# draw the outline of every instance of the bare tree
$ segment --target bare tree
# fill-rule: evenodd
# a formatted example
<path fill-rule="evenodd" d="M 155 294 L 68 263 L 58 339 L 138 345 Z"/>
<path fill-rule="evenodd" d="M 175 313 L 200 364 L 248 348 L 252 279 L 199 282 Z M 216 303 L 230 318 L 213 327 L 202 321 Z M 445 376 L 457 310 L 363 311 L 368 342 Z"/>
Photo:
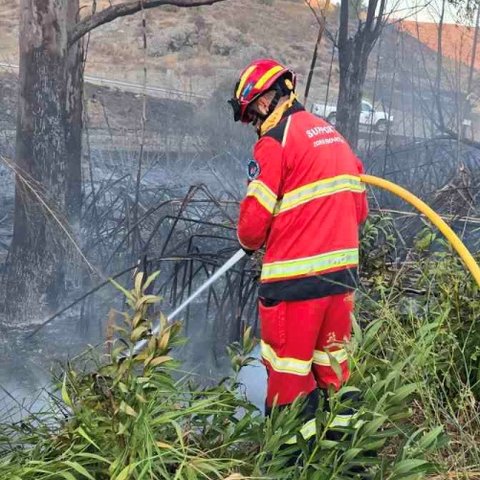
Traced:
<path fill-rule="evenodd" d="M 443 113 L 441 99 L 441 85 L 442 81 L 443 61 L 443 30 L 446 4 L 446 0 L 442 0 L 438 27 L 437 34 L 437 55 L 436 66 L 435 89 L 435 99 L 437 109 L 439 129 L 444 132 L 445 127 L 445 123 Z"/>
<path fill-rule="evenodd" d="M 65 291 L 65 275 L 70 258 L 58 223 L 75 226 L 79 219 L 81 204 L 81 139 L 82 135 L 83 37 L 97 27 L 121 17 L 133 14 L 141 10 L 170 5 L 186 8 L 217 3 L 224 0 L 138 0 L 112 5 L 83 19 L 79 18 L 79 0 L 21 0 L 19 41 L 20 63 L 16 150 L 16 188 L 13 238 L 4 279 L 4 300 L 5 312 L 10 320 L 19 323 L 40 319 L 52 309 L 56 309 Z"/>
<path fill-rule="evenodd" d="M 480 17 L 480 4 L 477 9 L 475 27 L 473 40 L 472 51 L 467 88 L 467 95 L 471 94 L 472 88 L 472 84 L 476 61 L 477 55 L 477 46 L 479 37 Z"/>
<path fill-rule="evenodd" d="M 304 105 L 306 106 L 310 89 L 311 84 L 316 64 L 318 52 L 318 49 L 321 43 L 326 24 L 326 16 L 325 12 L 329 10 L 330 4 L 330 0 L 326 0 L 324 7 L 320 9 L 320 14 L 319 16 L 311 4 L 311 0 L 305 0 L 307 5 L 311 10 L 315 16 L 319 25 L 319 30 L 313 53 L 310 68 L 308 73 L 304 96 Z"/>
<path fill-rule="evenodd" d="M 359 14 L 356 31 L 351 35 L 350 30 L 350 15 L 349 11 L 352 5 L 351 0 L 341 0 L 340 13 L 340 19 L 337 48 L 338 48 L 340 75 L 339 92 L 337 104 L 336 125 L 339 130 L 348 140 L 355 149 L 358 142 L 360 107 L 364 84 L 366 76 L 369 56 L 375 44 L 381 33 L 388 16 L 385 9 L 387 0 L 369 0 L 364 20 Z"/>

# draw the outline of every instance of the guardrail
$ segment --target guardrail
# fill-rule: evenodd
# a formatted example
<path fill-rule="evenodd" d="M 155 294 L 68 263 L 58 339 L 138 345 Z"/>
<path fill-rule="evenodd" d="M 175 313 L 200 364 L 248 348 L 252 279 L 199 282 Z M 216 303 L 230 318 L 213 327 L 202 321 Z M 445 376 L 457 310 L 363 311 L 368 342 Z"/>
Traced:
<path fill-rule="evenodd" d="M 207 99 L 210 97 L 191 92 L 177 89 L 169 89 L 148 85 L 120 80 L 110 79 L 96 76 L 84 75 L 84 81 L 101 86 L 115 86 L 127 91 L 151 93 L 158 96 L 159 93 L 171 98 L 173 97 L 187 99 Z M 13 64 L 0 62 L 0 68 L 18 70 L 20 66 Z"/>

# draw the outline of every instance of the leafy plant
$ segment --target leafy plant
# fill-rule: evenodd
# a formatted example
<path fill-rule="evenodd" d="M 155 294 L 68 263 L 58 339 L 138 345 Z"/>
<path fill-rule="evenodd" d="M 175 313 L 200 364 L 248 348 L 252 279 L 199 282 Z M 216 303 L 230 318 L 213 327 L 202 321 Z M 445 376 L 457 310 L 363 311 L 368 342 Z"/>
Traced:
<path fill-rule="evenodd" d="M 66 370 L 60 389 L 62 401 L 68 412 L 65 420 L 50 429 L 43 425 L 37 425 L 34 419 L 24 421 L 32 430 L 32 437 L 27 436 L 21 427 L 10 428 L 8 442 L 15 438 L 16 449 L 5 452 L 0 462 L 0 478 L 30 479 L 63 478 L 69 480 L 78 478 L 123 480 L 127 478 L 176 478 L 181 479 L 204 478 L 223 478 L 246 467 L 244 454 L 251 449 L 253 439 L 258 437 L 260 421 L 255 408 L 237 395 L 232 383 L 225 382 L 213 388 L 201 389 L 185 377 L 178 378 L 178 366 L 169 354 L 172 348 L 180 343 L 178 323 L 168 324 L 163 316 L 159 316 L 161 327 L 158 335 L 152 335 L 152 323 L 147 314 L 158 298 L 144 293 L 156 276 L 151 276 L 144 283 L 143 274 L 136 276 L 134 290 L 128 291 L 117 284 L 125 296 L 131 311 L 122 313 L 123 325 L 115 327 L 120 336 L 115 340 L 111 353 L 97 371 L 81 374 L 70 366 Z M 146 341 L 145 349 L 134 355 L 134 347 L 138 341 Z M 242 419 L 235 415 L 240 408 L 244 414 Z"/>
<path fill-rule="evenodd" d="M 396 256 L 396 234 L 392 220 L 388 215 L 370 214 L 362 229 L 360 251 L 360 255 L 362 262 L 362 270 L 365 277 L 382 275 L 386 269 L 386 265 L 394 260 Z"/>
<path fill-rule="evenodd" d="M 28 480 L 33 479 L 114 479 L 220 479 L 239 480 L 243 478 L 298 480 L 371 478 L 376 479 L 419 479 L 438 469 L 434 453 L 445 444 L 446 437 L 435 419 L 425 417 L 420 425 L 416 420 L 414 406 L 423 399 L 424 386 L 420 380 L 425 355 L 436 350 L 429 330 L 404 329 L 395 337 L 392 332 L 404 321 L 397 302 L 384 301 L 382 288 L 360 299 L 358 312 L 371 320 L 363 330 L 356 323 L 350 348 L 351 378 L 346 386 L 323 402 L 316 414 L 316 436 L 307 443 L 298 432 L 302 423 L 300 398 L 291 408 L 275 409 L 271 417 L 264 419 L 242 394 L 238 384 L 237 372 L 253 360 L 251 353 L 255 343 L 248 328 L 240 341 L 228 347 L 233 373 L 213 387 L 203 388 L 181 372 L 172 355 L 172 348 L 182 342 L 179 323 L 169 324 L 161 314 L 154 311 L 157 297 L 144 293 L 155 276 L 146 279 L 140 273 L 131 292 L 118 285 L 125 296 L 129 311 L 116 314 L 123 322 L 116 327 L 118 336 L 113 342 L 111 352 L 96 359 L 97 369 L 86 371 L 68 364 L 51 410 L 25 419 L 21 423 L 4 426 L 0 440 L 0 478 Z M 346 408 L 355 408 L 356 414 L 350 426 L 332 428 L 332 420 Z M 345 400 L 346 393 L 361 391 L 361 401 Z M 152 335 L 152 324 L 158 318 L 161 326 L 158 335 Z M 146 346 L 137 354 L 134 346 L 141 340 Z"/>

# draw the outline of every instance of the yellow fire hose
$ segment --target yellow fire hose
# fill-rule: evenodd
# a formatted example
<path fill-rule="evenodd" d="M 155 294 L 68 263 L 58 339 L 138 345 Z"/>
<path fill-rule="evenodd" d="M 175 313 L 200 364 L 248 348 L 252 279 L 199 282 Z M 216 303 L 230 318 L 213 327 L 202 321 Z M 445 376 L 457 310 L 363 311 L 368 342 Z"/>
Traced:
<path fill-rule="evenodd" d="M 464 262 L 466 266 L 471 272 L 479 287 L 480 287 L 480 268 L 471 254 L 460 239 L 440 216 L 424 202 L 414 195 L 405 189 L 389 181 L 370 175 L 361 175 L 361 182 L 384 189 L 396 195 L 412 205 L 429 219 L 442 233 L 457 252 Z"/>

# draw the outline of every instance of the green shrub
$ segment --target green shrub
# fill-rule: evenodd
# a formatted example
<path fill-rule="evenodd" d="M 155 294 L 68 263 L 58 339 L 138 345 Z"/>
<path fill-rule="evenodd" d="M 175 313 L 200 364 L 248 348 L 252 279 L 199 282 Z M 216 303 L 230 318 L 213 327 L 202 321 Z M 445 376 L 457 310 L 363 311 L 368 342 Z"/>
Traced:
<path fill-rule="evenodd" d="M 396 266 L 391 261 L 388 267 L 362 268 L 367 273 L 359 306 L 359 318 L 366 323 L 380 317 L 386 320 L 380 331 L 383 335 L 376 340 L 378 359 L 391 358 L 392 352 L 400 352 L 401 356 L 409 359 L 409 371 L 405 381 L 415 382 L 420 386 L 414 402 L 416 408 L 412 423 L 433 428 L 441 423 L 452 440 L 438 455 L 438 461 L 452 470 L 465 471 L 480 463 L 479 435 L 480 429 L 480 415 L 477 407 L 480 396 L 479 352 L 480 338 L 480 298 L 478 286 L 457 255 L 443 239 L 429 229 L 425 229 L 420 233 L 408 255 L 407 261 Z M 390 247 L 377 244 L 376 235 L 371 235 L 364 244 L 364 261 L 381 259 L 384 251 L 393 251 Z M 383 227 L 387 232 L 392 231 L 387 220 Z M 378 238 L 387 238 L 383 231 Z"/>
<path fill-rule="evenodd" d="M 50 411 L 35 415 L 17 424 L 4 426 L 0 440 L 0 477 L 15 480 L 77 479 L 112 480 L 139 479 L 236 479 L 249 478 L 310 480 L 366 478 L 352 470 L 361 464 L 369 470 L 369 478 L 395 480 L 425 478 L 426 473 L 437 471 L 432 453 L 443 443 L 442 428 L 432 423 L 431 430 L 412 421 L 412 398 L 420 398 L 421 386 L 416 382 L 419 368 L 412 369 L 419 354 L 414 338 L 401 350 L 392 348 L 390 316 L 395 317 L 395 310 L 381 304 L 376 317 L 363 331 L 356 325 L 351 347 L 352 380 L 339 393 L 330 395 L 329 412 L 322 408 L 317 411 L 315 440 L 311 447 L 296 433 L 300 424 L 301 401 L 289 408 L 275 411 L 270 418 L 264 419 L 239 391 L 235 374 L 252 360 L 250 354 L 255 344 L 248 329 L 241 340 L 229 348 L 233 374 L 214 387 L 202 388 L 181 372 L 177 363 L 171 356 L 171 349 L 181 341 L 179 323 L 169 324 L 160 314 L 161 328 L 159 334 L 152 337 L 151 331 L 154 305 L 158 298 L 144 293 L 153 276 L 145 281 L 140 273 L 131 292 L 119 287 L 126 297 L 129 311 L 120 314 L 123 323 L 117 327 L 118 335 L 108 356 L 97 358 L 98 368 L 90 373 L 68 364 L 59 388 L 59 394 Z M 345 406 L 340 399 L 345 391 L 354 389 L 364 394 L 353 424 L 340 430 L 337 441 L 326 439 L 332 419 Z M 146 347 L 137 355 L 132 356 L 134 345 L 140 340 L 146 340 Z M 297 443 L 287 447 L 285 442 L 296 435 Z"/>

